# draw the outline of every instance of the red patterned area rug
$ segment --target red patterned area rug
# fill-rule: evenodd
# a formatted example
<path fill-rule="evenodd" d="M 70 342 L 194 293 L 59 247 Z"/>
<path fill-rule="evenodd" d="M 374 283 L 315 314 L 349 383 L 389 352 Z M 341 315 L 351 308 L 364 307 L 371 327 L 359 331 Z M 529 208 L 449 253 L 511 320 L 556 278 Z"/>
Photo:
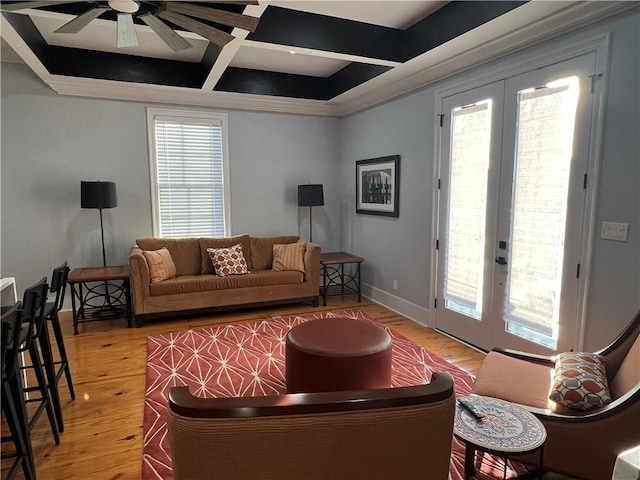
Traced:
<path fill-rule="evenodd" d="M 173 480 L 166 424 L 169 389 L 174 386 L 188 386 L 193 395 L 204 397 L 222 397 L 278 395 L 286 392 L 284 355 L 286 335 L 291 328 L 305 321 L 330 317 L 346 317 L 377 322 L 360 310 L 345 310 L 298 316 L 284 317 L 242 324 L 214 326 L 150 336 L 147 345 L 148 352 L 144 422 L 143 480 Z M 472 376 L 385 326 L 393 339 L 392 372 L 392 385 L 396 387 L 428 383 L 434 371 L 448 371 L 454 378 L 456 395 L 461 396 L 469 394 L 474 380 Z M 453 438 L 449 479 L 456 480 L 464 479 L 464 446 Z M 503 462 L 485 454 L 478 479 L 502 478 Z M 508 477 L 513 477 L 527 470 L 515 463 L 509 467 Z"/>

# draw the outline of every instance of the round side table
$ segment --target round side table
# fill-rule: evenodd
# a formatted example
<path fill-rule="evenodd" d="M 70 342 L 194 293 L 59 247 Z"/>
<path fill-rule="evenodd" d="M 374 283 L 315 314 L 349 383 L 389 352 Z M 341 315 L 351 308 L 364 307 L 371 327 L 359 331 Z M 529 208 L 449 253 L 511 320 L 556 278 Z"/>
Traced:
<path fill-rule="evenodd" d="M 539 480 L 542 476 L 544 443 L 547 435 L 543 424 L 532 414 L 521 407 L 510 402 L 495 398 L 476 395 L 470 395 L 465 398 L 485 416 L 481 420 L 477 418 L 459 404 L 457 406 L 454 427 L 454 436 L 465 443 L 465 480 L 476 473 L 474 463 L 476 450 L 480 450 L 503 458 L 505 462 L 503 478 L 506 478 L 507 464 L 509 458 L 539 451 L 539 464 L 538 468 Z"/>

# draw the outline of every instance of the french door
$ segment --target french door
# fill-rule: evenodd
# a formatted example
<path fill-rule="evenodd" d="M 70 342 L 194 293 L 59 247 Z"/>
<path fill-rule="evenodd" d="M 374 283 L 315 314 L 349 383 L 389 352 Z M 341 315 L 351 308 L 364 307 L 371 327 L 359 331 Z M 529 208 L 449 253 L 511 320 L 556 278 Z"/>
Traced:
<path fill-rule="evenodd" d="M 585 206 L 585 188 L 592 108 L 591 82 L 596 59 L 593 52 L 577 58 L 443 98 L 440 149 L 436 328 L 486 350 L 496 346 L 544 353 L 573 349 L 578 341 L 579 274 Z"/>

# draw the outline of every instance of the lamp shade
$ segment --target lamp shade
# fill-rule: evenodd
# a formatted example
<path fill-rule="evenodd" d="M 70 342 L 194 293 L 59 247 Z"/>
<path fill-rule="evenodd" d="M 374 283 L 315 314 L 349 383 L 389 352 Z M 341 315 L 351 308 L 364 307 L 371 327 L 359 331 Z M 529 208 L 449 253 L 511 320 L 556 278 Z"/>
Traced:
<path fill-rule="evenodd" d="M 323 184 L 307 184 L 305 185 L 298 185 L 298 206 L 320 206 L 324 205 L 323 188 Z"/>
<path fill-rule="evenodd" d="M 91 208 L 95 209 L 112 208 L 117 207 L 117 203 L 116 184 L 113 182 L 103 182 L 97 181 L 93 182 L 87 181 L 81 181 L 81 208 Z"/>

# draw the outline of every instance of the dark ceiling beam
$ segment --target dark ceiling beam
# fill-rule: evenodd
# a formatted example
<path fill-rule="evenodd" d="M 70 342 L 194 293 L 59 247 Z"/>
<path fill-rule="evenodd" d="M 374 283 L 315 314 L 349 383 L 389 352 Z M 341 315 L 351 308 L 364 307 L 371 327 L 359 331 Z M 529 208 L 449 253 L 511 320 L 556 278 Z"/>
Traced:
<path fill-rule="evenodd" d="M 403 31 L 359 22 L 272 6 L 269 6 L 262 15 L 256 31 L 247 36 L 248 40 L 351 55 L 397 62 L 402 61 L 402 45 Z"/>
<path fill-rule="evenodd" d="M 202 65 L 195 63 L 158 59 L 104 52 L 54 46 L 48 46 L 49 73 L 57 75 L 149 84 L 153 84 L 189 88 L 200 88 L 205 80 L 207 72 Z"/>
<path fill-rule="evenodd" d="M 10 13 L 1 13 L 15 30 L 42 64 L 48 69 L 47 56 L 48 45 L 43 37 L 29 16 L 25 15 Z"/>
<path fill-rule="evenodd" d="M 376 77 L 392 68 L 390 67 L 352 62 L 341 69 L 328 78 L 326 90 L 327 96 L 327 100 L 331 99 Z"/>
<path fill-rule="evenodd" d="M 221 91 L 262 95 L 312 99 L 317 100 L 326 100 L 326 79 L 324 78 L 275 72 L 271 72 L 233 67 L 228 67 L 225 71 L 216 85 L 214 91 Z"/>
<path fill-rule="evenodd" d="M 407 61 L 447 42 L 508 12 L 528 2 L 524 1 L 451 1 L 433 13 L 404 31 L 403 43 L 404 47 L 403 61 Z"/>
<path fill-rule="evenodd" d="M 263 71 L 232 67 L 228 67 L 213 90 L 239 93 L 312 99 L 317 100 L 328 100 L 365 82 L 391 69 L 391 67 L 357 63 L 353 62 L 328 78 Z"/>

